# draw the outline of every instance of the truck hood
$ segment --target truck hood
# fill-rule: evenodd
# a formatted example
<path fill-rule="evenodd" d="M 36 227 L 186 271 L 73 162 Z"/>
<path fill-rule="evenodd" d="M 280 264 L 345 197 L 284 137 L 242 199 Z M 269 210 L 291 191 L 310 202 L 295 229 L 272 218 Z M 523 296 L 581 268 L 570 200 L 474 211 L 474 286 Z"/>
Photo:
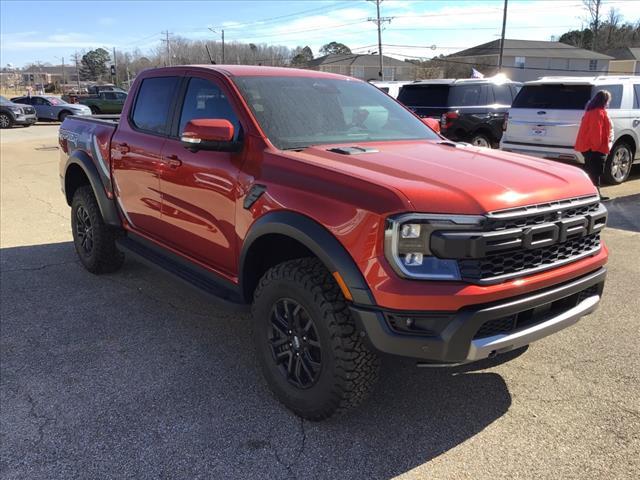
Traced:
<path fill-rule="evenodd" d="M 325 145 L 310 147 L 298 152 L 286 152 L 297 159 L 351 175 L 391 189 L 405 197 L 409 204 L 415 211 L 429 213 L 481 214 L 497 210 L 587 195 L 597 194 L 597 190 L 584 172 L 576 167 L 552 161 L 507 152 L 457 144 L 446 141 L 404 141 L 357 144 L 361 147 L 376 150 L 350 155 L 328 151 L 346 145 Z"/>

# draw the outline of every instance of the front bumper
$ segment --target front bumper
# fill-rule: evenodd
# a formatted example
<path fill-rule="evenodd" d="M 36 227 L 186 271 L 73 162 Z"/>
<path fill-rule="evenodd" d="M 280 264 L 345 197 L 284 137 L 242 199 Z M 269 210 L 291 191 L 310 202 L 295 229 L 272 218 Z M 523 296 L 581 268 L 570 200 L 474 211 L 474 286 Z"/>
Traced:
<path fill-rule="evenodd" d="M 16 115 L 15 117 L 14 124 L 17 125 L 31 125 L 36 123 L 37 121 L 37 115 L 35 114 L 28 114 L 24 115 Z"/>
<path fill-rule="evenodd" d="M 581 318 L 597 309 L 603 289 L 607 270 L 603 267 L 588 274 L 560 285 L 513 298 L 488 304 L 465 307 L 455 312 L 431 312 L 397 311 L 352 306 L 351 311 L 360 330 L 364 332 L 371 347 L 381 352 L 440 363 L 452 363 L 471 362 L 509 351 L 529 344 L 576 323 Z M 398 330 L 398 324 L 416 325 L 425 322 L 430 328 L 410 332 Z"/>

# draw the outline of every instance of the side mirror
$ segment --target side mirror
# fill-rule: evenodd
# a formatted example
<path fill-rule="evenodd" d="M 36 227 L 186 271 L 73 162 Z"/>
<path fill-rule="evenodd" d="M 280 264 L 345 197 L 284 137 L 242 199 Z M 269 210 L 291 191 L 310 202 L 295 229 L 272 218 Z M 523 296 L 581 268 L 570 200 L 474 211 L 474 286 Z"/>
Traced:
<path fill-rule="evenodd" d="M 426 117 L 421 117 L 422 122 L 425 124 L 437 133 L 441 133 L 440 123 L 437 119 Z"/>
<path fill-rule="evenodd" d="M 194 152 L 200 150 L 223 151 L 237 151 L 239 146 L 239 142 L 233 142 L 234 132 L 234 127 L 227 119 L 193 119 L 187 123 L 181 137 L 181 141 L 184 147 Z"/>

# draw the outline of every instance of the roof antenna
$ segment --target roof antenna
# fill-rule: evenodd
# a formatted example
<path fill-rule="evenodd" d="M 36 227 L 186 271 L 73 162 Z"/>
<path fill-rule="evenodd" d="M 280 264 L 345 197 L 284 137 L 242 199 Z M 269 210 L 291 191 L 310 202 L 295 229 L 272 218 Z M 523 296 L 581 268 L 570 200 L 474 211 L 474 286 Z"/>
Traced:
<path fill-rule="evenodd" d="M 215 65 L 216 63 L 213 59 L 208 48 L 208 46 L 205 42 L 205 48 L 209 57 L 210 61 L 211 64 Z"/>

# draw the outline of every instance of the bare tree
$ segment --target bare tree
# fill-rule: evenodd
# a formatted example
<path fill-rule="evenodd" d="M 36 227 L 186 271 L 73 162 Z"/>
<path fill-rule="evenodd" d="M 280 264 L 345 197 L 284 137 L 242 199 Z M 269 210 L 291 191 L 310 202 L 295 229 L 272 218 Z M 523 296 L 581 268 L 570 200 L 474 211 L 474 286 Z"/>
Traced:
<path fill-rule="evenodd" d="M 591 49 L 596 52 L 597 46 L 598 34 L 601 21 L 601 14 L 602 0 L 583 0 L 584 7 L 586 8 L 590 18 L 590 24 L 593 31 L 593 39 Z"/>

